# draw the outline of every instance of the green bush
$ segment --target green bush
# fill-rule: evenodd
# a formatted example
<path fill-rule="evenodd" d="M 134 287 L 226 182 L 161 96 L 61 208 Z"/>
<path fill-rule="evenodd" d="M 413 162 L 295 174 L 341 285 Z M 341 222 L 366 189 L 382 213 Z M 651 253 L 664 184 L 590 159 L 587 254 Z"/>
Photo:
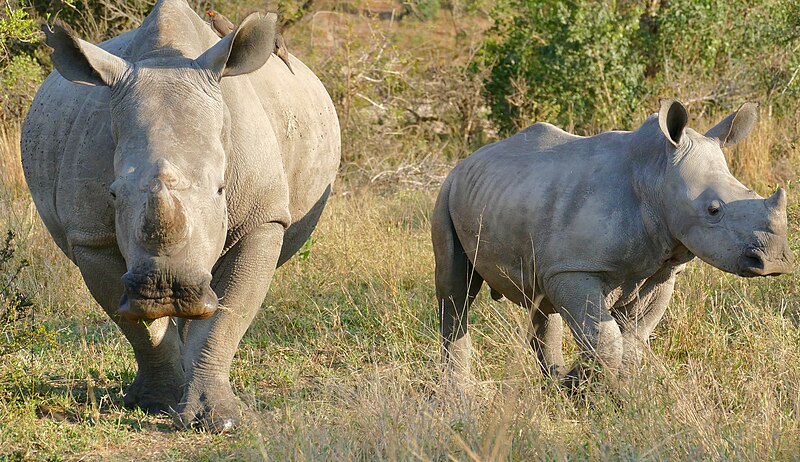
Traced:
<path fill-rule="evenodd" d="M 45 78 L 45 72 L 37 60 L 28 55 L 22 54 L 13 57 L 0 72 L 0 96 L 2 96 L 2 106 L 0 110 L 0 119 L 7 118 L 20 118 L 26 113 L 35 94 L 36 90 Z"/>
<path fill-rule="evenodd" d="M 22 271 L 30 265 L 26 259 L 19 259 L 15 257 L 14 232 L 8 231 L 0 253 L 0 358 L 4 355 L 35 346 L 45 346 L 53 344 L 55 340 L 54 332 L 35 319 L 32 302 L 29 296 L 18 289 L 16 285 L 17 278 Z"/>
<path fill-rule="evenodd" d="M 793 0 L 754 0 L 736 3 L 720 0 L 674 0 L 651 13 L 656 27 L 651 32 L 646 52 L 658 60 L 660 71 L 652 81 L 663 88 L 681 91 L 714 107 L 718 106 L 728 109 L 746 99 L 759 101 L 782 111 L 789 109 L 792 113 L 797 107 L 798 80 L 792 78 L 800 65 L 800 56 L 797 52 L 800 42 L 799 3 Z"/>
<path fill-rule="evenodd" d="M 498 6 L 493 12 L 496 22 L 490 33 L 481 57 L 492 67 L 485 89 L 495 121 L 507 132 L 520 129 L 537 120 L 547 120 L 580 130 L 587 127 L 626 124 L 633 109 L 643 93 L 641 77 L 644 71 L 644 60 L 638 42 L 638 10 L 619 12 L 607 5 L 598 7 L 596 2 L 588 1 L 567 2 L 547 0 L 514 1 Z"/>
<path fill-rule="evenodd" d="M 800 3 L 792 0 L 756 0 L 734 3 L 723 0 L 679 0 L 647 2 L 536 0 L 506 0 L 491 11 L 494 24 L 474 65 L 488 65 L 491 71 L 485 82 L 485 95 L 492 111 L 492 117 L 506 134 L 538 120 L 546 120 L 580 132 L 612 128 L 628 128 L 641 118 L 641 114 L 656 107 L 656 97 L 675 97 L 716 108 L 729 109 L 748 99 L 767 103 L 771 109 L 792 113 L 798 109 L 800 54 Z"/>
<path fill-rule="evenodd" d="M 14 41 L 31 43 L 39 41 L 37 31 L 38 27 L 34 19 L 30 17 L 29 13 L 18 5 L 17 2 L 7 2 L 0 12 L 0 63 L 6 60 L 10 54 L 9 45 Z"/>

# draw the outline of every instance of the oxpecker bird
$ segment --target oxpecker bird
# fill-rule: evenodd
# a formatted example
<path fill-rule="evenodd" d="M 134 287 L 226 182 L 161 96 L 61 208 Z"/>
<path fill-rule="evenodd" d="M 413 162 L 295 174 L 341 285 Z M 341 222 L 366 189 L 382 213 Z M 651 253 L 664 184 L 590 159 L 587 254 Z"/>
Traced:
<path fill-rule="evenodd" d="M 211 26 L 220 37 L 224 37 L 235 30 L 234 24 L 224 16 L 219 13 L 215 11 L 205 11 L 206 14 L 211 17 Z"/>
<path fill-rule="evenodd" d="M 281 34 L 276 34 L 275 43 L 275 49 L 274 53 L 284 62 L 292 74 L 294 74 L 292 67 L 289 60 L 289 53 L 285 43 L 284 39 Z"/>
<path fill-rule="evenodd" d="M 211 10 L 204 13 L 212 18 L 211 25 L 214 30 L 220 37 L 224 37 L 235 30 L 236 26 L 224 16 L 216 11 Z M 284 40 L 281 34 L 276 34 L 275 39 L 275 47 L 273 52 L 284 62 L 292 74 L 295 74 L 289 60 L 289 54 Z"/>

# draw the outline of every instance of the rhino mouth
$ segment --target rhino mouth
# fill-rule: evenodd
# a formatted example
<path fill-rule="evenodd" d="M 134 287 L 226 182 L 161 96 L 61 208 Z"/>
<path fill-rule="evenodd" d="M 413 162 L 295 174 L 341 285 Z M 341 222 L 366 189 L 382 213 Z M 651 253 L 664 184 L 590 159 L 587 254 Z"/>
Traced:
<path fill-rule="evenodd" d="M 773 258 L 764 250 L 753 246 L 748 246 L 738 259 L 739 275 L 744 277 L 775 276 L 793 271 L 793 259 L 781 257 Z"/>
<path fill-rule="evenodd" d="M 177 281 L 149 274 L 139 274 L 132 272 L 127 272 L 122 279 L 125 289 L 119 303 L 118 310 L 120 315 L 129 320 L 136 321 L 144 320 L 148 321 L 168 316 L 174 316 L 189 319 L 205 319 L 212 315 L 219 306 L 218 298 L 210 286 L 210 275 L 202 278 L 202 282 L 194 284 L 184 284 Z"/>

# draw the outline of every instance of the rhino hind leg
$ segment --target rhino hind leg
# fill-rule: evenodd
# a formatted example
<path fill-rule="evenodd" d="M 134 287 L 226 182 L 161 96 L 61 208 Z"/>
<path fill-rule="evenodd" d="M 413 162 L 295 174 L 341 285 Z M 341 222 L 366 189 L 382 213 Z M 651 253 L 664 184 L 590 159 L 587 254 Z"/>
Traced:
<path fill-rule="evenodd" d="M 133 348 L 138 367 L 136 376 L 132 384 L 125 388 L 123 403 L 126 407 L 132 408 L 137 407 L 154 414 L 170 412 L 177 404 L 182 392 L 181 387 L 184 380 L 184 371 L 181 363 L 180 346 L 177 330 L 168 317 L 147 323 L 130 321 L 118 315 L 117 308 L 123 289 L 120 278 L 125 271 L 125 262 L 116 248 L 92 249 L 78 247 L 74 249 L 74 259 L 91 294 L 109 316 L 119 327 Z"/>
<path fill-rule="evenodd" d="M 471 343 L 468 331 L 468 312 L 483 283 L 483 279 L 474 269 L 457 237 L 444 200 L 441 195 L 434 211 L 432 222 L 432 232 L 435 261 L 435 283 L 440 325 L 440 335 L 442 346 L 443 380 L 462 390 L 471 377 Z"/>
<path fill-rule="evenodd" d="M 538 307 L 532 307 L 530 314 L 530 327 L 528 335 L 530 345 L 535 353 L 545 375 L 556 378 L 562 378 L 566 373 L 562 347 L 563 325 L 561 316 L 556 313 L 549 300 L 545 298 L 540 302 Z"/>
<path fill-rule="evenodd" d="M 472 267 L 464 254 L 463 259 L 455 259 L 439 271 L 437 266 L 436 279 L 437 297 L 439 304 L 440 333 L 442 345 L 442 361 L 446 380 L 452 381 L 455 386 L 463 389 L 471 378 L 471 341 L 468 329 L 468 316 L 469 310 L 483 283 L 483 279 Z"/>

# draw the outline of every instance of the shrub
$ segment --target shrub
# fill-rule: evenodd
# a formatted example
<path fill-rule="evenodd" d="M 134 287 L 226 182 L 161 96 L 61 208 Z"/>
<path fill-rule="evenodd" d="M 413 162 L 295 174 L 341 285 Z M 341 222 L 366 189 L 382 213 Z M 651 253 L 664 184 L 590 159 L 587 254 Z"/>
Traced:
<path fill-rule="evenodd" d="M 40 86 L 45 77 L 45 73 L 37 60 L 28 55 L 22 54 L 13 57 L 3 69 L 0 74 L 0 95 L 2 95 L 2 106 L 0 110 L 0 120 L 5 118 L 12 119 L 21 118 L 27 111 L 38 87 Z"/>
<path fill-rule="evenodd" d="M 656 107 L 656 97 L 678 97 L 691 104 L 699 104 L 714 111 L 718 108 L 727 111 L 748 99 L 767 103 L 769 115 L 775 110 L 791 114 L 798 110 L 800 55 L 796 52 L 800 46 L 800 4 L 791 0 L 754 0 L 734 4 L 723 0 L 680 0 L 645 2 L 534 0 L 507 0 L 492 10 L 494 24 L 478 59 L 492 67 L 485 84 L 485 95 L 492 109 L 492 117 L 507 134 L 538 120 L 547 120 L 582 133 L 611 128 L 627 128 L 645 112 Z"/>
<path fill-rule="evenodd" d="M 580 131 L 588 127 L 627 124 L 629 116 L 643 94 L 641 78 L 644 71 L 644 59 L 638 47 L 638 10 L 619 11 L 608 6 L 600 7 L 589 1 L 566 2 L 549 0 L 512 1 L 496 7 L 492 14 L 496 20 L 480 57 L 492 67 L 485 89 L 494 119 L 505 132 L 515 131 L 537 120 L 548 120 Z"/>
<path fill-rule="evenodd" d="M 5 61 L 8 57 L 10 52 L 9 48 L 9 44 L 15 41 L 30 43 L 38 42 L 37 25 L 34 19 L 30 17 L 27 11 L 19 7 L 16 2 L 6 2 L 6 3 L 0 15 L 0 62 Z"/>
<path fill-rule="evenodd" d="M 32 300 L 17 288 L 16 281 L 21 271 L 30 265 L 26 259 L 19 260 L 15 256 L 14 232 L 8 231 L 4 241 L 4 245 L 0 252 L 0 356 L 38 345 L 42 346 L 52 344 L 54 340 L 54 332 L 35 320 Z"/>

